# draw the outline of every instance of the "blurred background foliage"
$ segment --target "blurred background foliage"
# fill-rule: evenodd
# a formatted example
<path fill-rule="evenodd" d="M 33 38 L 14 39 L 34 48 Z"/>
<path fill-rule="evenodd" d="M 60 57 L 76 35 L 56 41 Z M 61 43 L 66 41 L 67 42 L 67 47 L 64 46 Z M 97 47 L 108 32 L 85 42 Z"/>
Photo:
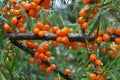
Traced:
<path fill-rule="evenodd" d="M 0 80 L 54 80 L 55 77 L 59 77 L 60 80 L 64 80 L 63 79 L 60 75 L 53 72 L 52 74 L 47 74 L 43 71 L 40 71 L 39 68 L 38 64 L 36 63 L 33 65 L 32 66 L 29 62 L 30 55 L 23 51 L 12 45 L 9 40 L 5 37 L 6 32 L 3 29 L 3 25 L 4 21 L 8 21 L 9 22 L 9 20 L 7 20 L 1 12 L 0 13 Z M 46 10 L 42 9 L 39 13 L 39 17 L 37 20 L 35 19 L 30 18 L 30 23 L 29 23 L 32 30 L 35 26 L 35 23 L 38 21 L 42 21 L 42 22 L 51 24 L 53 26 L 58 26 L 61 28 L 67 26 L 65 27 L 74 28 L 72 29 L 76 32 L 75 33 L 79 32 L 79 26 L 76 22 L 76 20 L 79 16 L 78 15 L 79 11 L 83 8 L 83 0 L 51 0 L 51 6 L 50 10 Z M 72 74 L 73 80 L 91 80 L 87 78 L 87 74 L 90 72 L 92 72 L 96 69 L 95 68 L 89 69 L 86 68 L 88 61 L 87 56 L 88 58 L 87 51 L 87 50 L 82 47 L 79 47 L 79 49 L 75 51 L 69 48 L 68 50 L 63 44 L 59 44 L 58 48 L 57 46 L 56 48 L 51 45 L 50 51 L 53 53 L 51 58 L 51 62 L 56 64 L 62 71 L 66 68 L 68 68 L 72 70 Z M 94 26 L 97 26 L 105 32 L 105 30 L 107 27 L 114 26 L 115 28 L 120 27 L 119 24 L 120 26 L 120 0 L 101 0 L 101 3 L 98 5 L 94 5 L 90 7 L 100 6 L 100 10 L 97 15 L 94 19 L 89 21 L 90 25 L 88 26 L 90 26 L 87 32 L 92 34 L 91 31 L 92 29 L 93 31 L 97 28 Z M 120 72 L 120 60 L 117 58 L 111 59 L 107 59 L 110 58 L 107 53 L 103 55 L 99 54 L 100 57 L 98 57 L 102 60 L 104 64 L 103 69 L 105 69 L 109 70 L 109 76 L 104 80 L 119 80 Z M 0 11 L 5 4 L 8 1 L 9 3 L 9 0 L 2 0 L 0 2 Z M 105 43 L 101 46 L 109 46 L 109 43 Z M 36 41 L 39 42 L 41 46 L 43 43 L 43 41 Z M 97 21 L 99 21 L 99 24 L 92 24 Z M 97 54 L 101 53 L 97 51 L 91 51 L 94 52 Z M 27 25 L 25 25 L 26 27 L 27 29 Z"/>

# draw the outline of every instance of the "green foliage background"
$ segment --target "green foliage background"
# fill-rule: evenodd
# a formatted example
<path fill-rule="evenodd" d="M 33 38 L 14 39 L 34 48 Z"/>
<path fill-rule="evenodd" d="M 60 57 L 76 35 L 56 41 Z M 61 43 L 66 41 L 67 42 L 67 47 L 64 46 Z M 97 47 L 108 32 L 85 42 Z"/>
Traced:
<path fill-rule="evenodd" d="M 32 66 L 29 62 L 30 55 L 14 46 L 10 43 L 9 39 L 5 37 L 6 31 L 3 30 L 3 25 L 4 21 L 5 21 L 11 25 L 10 20 L 6 19 L 5 15 L 1 13 L 0 14 L 0 80 L 54 80 L 55 77 L 59 77 L 60 80 L 64 80 L 63 79 L 60 75 L 53 72 L 52 74 L 46 74 L 46 72 L 44 71 L 40 71 L 39 68 L 38 64 L 36 63 L 33 65 Z M 55 1 L 58 1 L 56 0 L 55 0 L 50 4 L 52 4 L 50 10 L 41 10 L 39 14 L 39 18 L 36 20 L 37 19 L 32 19 L 28 20 L 25 26 L 27 29 L 31 30 L 35 27 L 35 23 L 40 20 L 44 23 L 48 22 L 52 25 L 54 26 L 56 25 L 60 27 L 61 28 L 66 26 L 74 29 L 74 33 L 80 32 L 79 26 L 76 22 L 77 17 L 78 19 L 78 15 L 79 11 L 83 8 L 83 0 L 72 0 L 72 3 L 68 4 L 68 2 L 66 2 L 71 0 L 57 0 L 61 2 L 61 3 L 59 7 L 55 7 Z M 53 53 L 51 58 L 51 62 L 56 64 L 63 72 L 65 68 L 68 68 L 72 70 L 72 74 L 73 80 L 91 80 L 87 78 L 87 76 L 89 72 L 92 72 L 97 69 L 96 68 L 88 69 L 86 68 L 88 61 L 87 56 L 88 58 L 87 51 L 87 50 L 81 47 L 79 47 L 79 49 L 75 51 L 70 48 L 71 49 L 67 49 L 63 44 L 59 44 L 58 48 L 57 46 L 56 48 L 51 45 L 50 50 Z M 118 0 L 101 0 L 101 3 L 98 5 L 91 5 L 90 7 L 95 8 L 93 7 L 100 6 L 100 11 L 99 11 L 94 19 L 89 21 L 89 29 L 87 30 L 87 34 L 88 34 L 87 38 L 92 34 L 94 30 L 98 28 L 103 30 L 105 33 L 105 30 L 107 27 L 114 26 L 114 28 L 118 28 L 120 24 L 120 1 Z M 105 70 L 109 70 L 109 76 L 104 80 L 119 80 L 120 72 L 120 62 L 119 57 L 113 59 L 108 56 L 107 51 L 105 54 L 101 55 L 99 51 L 95 50 L 97 51 L 92 51 L 99 56 L 99 60 L 100 58 L 103 62 L 103 69 Z M 4 5 L 5 5 L 8 0 L 2 0 L 4 1 L 0 1 L 0 11 Z M 104 43 L 103 46 L 105 46 L 109 47 L 110 42 L 108 43 Z M 41 45 L 43 41 L 37 41 Z M 62 8 L 63 6 L 64 4 L 66 7 L 67 8 Z M 90 13 L 86 14 L 89 15 Z"/>

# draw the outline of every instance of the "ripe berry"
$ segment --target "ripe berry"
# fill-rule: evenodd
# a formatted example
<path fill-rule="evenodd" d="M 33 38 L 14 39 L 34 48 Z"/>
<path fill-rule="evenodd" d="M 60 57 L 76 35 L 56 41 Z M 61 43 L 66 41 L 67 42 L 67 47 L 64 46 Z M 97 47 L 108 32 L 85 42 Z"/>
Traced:
<path fill-rule="evenodd" d="M 45 70 L 46 66 L 45 64 L 41 64 L 39 68 L 41 70 Z"/>
<path fill-rule="evenodd" d="M 52 71 L 53 70 L 49 67 L 47 67 L 46 70 L 47 73 L 51 73 Z"/>
<path fill-rule="evenodd" d="M 34 64 L 35 61 L 34 58 L 30 58 L 29 62 L 32 64 Z"/>
<path fill-rule="evenodd" d="M 96 59 L 94 63 L 96 66 L 101 66 L 102 64 L 101 60 L 97 59 Z"/>
<path fill-rule="evenodd" d="M 82 18 L 84 17 L 79 17 L 77 20 L 78 25 L 79 24 L 82 24 L 87 20 Z"/>
<path fill-rule="evenodd" d="M 40 29 L 41 30 L 42 30 L 44 25 L 43 24 L 42 22 L 37 22 L 36 25 L 36 27 Z"/>
<path fill-rule="evenodd" d="M 85 10 L 81 10 L 79 13 L 80 18 L 81 17 L 85 16 L 86 12 L 87 13 Z"/>
<path fill-rule="evenodd" d="M 115 31 L 113 27 L 110 27 L 106 29 L 106 32 L 109 34 L 113 34 Z"/>
<path fill-rule="evenodd" d="M 110 40 L 110 36 L 108 34 L 104 34 L 103 36 L 103 40 L 106 42 L 108 42 Z"/>
<path fill-rule="evenodd" d="M 93 80 L 96 80 L 97 76 L 95 73 L 91 73 L 87 76 Z"/>
<path fill-rule="evenodd" d="M 95 61 L 97 59 L 96 55 L 92 53 L 91 55 L 90 53 L 89 59 L 91 62 Z"/>
<path fill-rule="evenodd" d="M 39 28 L 34 28 L 32 32 L 36 35 L 40 32 Z"/>
<path fill-rule="evenodd" d="M 51 64 L 50 67 L 53 71 L 54 70 L 57 68 L 55 64 Z"/>
<path fill-rule="evenodd" d="M 119 28 L 115 30 L 115 34 L 119 36 L 120 36 L 120 28 Z"/>
<path fill-rule="evenodd" d="M 116 44 L 120 44 L 120 38 L 115 38 L 115 42 Z"/>
<path fill-rule="evenodd" d="M 96 42 L 98 44 L 100 44 L 103 40 L 103 38 L 101 37 L 97 37 Z"/>
<path fill-rule="evenodd" d="M 81 26 L 82 29 L 87 29 L 88 27 L 88 22 L 84 22 Z"/>
<path fill-rule="evenodd" d="M 114 58 L 116 55 L 116 54 L 113 50 L 109 50 L 108 53 L 110 57 Z"/>
<path fill-rule="evenodd" d="M 71 70 L 70 69 L 66 69 L 63 71 L 67 74 L 70 74 L 71 72 Z"/>

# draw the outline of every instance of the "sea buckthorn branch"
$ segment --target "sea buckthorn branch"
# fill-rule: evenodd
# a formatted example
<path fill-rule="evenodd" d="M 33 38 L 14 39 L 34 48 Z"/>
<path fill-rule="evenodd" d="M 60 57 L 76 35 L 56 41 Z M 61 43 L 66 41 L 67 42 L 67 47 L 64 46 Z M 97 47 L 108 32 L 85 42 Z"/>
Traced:
<path fill-rule="evenodd" d="M 11 40 L 56 40 L 56 39 L 58 36 L 57 35 L 52 33 L 47 33 L 49 32 L 45 33 L 46 34 L 42 37 L 40 37 L 36 35 L 31 32 L 28 32 L 24 33 L 10 33 L 5 36 L 7 37 Z M 67 36 L 70 41 L 83 42 L 85 42 L 85 37 L 87 36 L 79 35 L 78 33 L 74 34 L 70 33 L 72 34 L 68 34 Z M 116 39 L 114 38 L 120 37 L 120 36 L 113 34 L 111 35 L 110 36 L 110 41 L 114 41 Z M 88 41 L 93 41 L 97 38 L 95 36 L 91 35 L 88 39 Z"/>
<path fill-rule="evenodd" d="M 15 40 L 11 40 L 11 43 L 21 49 L 27 52 L 31 55 L 34 56 L 35 51 L 32 49 L 26 47 L 20 43 Z M 54 72 L 58 73 L 67 80 L 72 80 L 72 78 L 68 75 L 63 72 L 57 67 L 54 71 Z M 45 62 L 43 63 L 47 66 L 50 66 L 52 64 L 49 62 Z"/>

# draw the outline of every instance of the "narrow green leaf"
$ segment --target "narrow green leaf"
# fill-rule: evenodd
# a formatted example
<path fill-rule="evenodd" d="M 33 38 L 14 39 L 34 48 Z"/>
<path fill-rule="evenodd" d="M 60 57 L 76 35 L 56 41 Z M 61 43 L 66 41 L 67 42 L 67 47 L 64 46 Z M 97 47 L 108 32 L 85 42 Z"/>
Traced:
<path fill-rule="evenodd" d="M 27 63 L 28 62 L 25 62 L 23 63 L 18 67 L 14 73 L 14 77 L 15 77 L 20 73 Z"/>

